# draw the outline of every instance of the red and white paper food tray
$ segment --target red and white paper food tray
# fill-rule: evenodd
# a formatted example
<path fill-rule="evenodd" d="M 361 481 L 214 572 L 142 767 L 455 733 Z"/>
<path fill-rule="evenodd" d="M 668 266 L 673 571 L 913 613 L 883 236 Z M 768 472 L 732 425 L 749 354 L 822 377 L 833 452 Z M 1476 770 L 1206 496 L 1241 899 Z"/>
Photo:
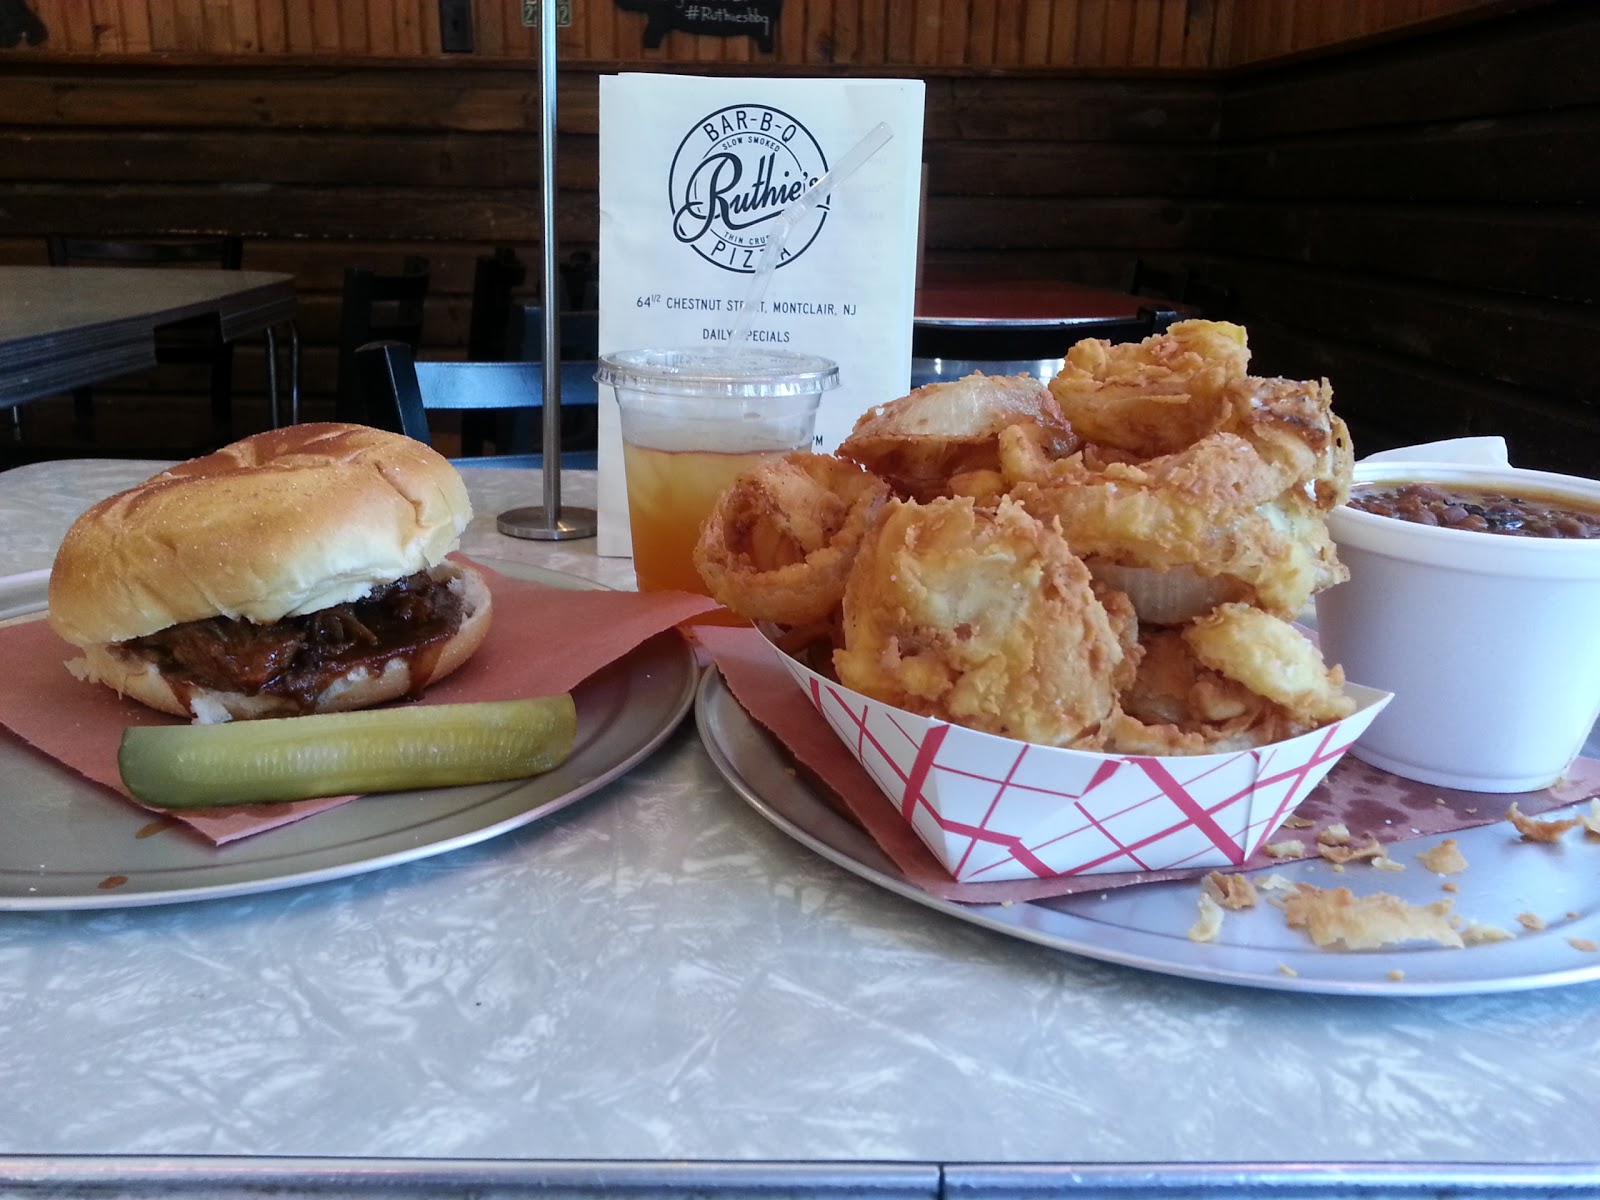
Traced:
<path fill-rule="evenodd" d="M 781 662 L 882 791 L 957 881 L 976 882 L 1081 874 L 1236 866 L 1246 861 L 1308 795 L 1392 697 L 1388 692 L 1347 684 L 1359 708 L 1348 718 L 1287 741 L 1246 751 L 1200 756 L 1113 755 L 1046 747 L 979 732 L 882 704 L 818 675 L 774 646 Z"/>

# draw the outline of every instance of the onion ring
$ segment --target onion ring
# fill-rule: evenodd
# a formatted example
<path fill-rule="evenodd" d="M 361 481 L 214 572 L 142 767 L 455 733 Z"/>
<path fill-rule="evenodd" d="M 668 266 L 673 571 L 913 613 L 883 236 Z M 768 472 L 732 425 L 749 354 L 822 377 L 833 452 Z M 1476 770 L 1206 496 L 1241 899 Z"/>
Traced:
<path fill-rule="evenodd" d="M 1047 388 L 1031 376 L 989 376 L 977 372 L 962 379 L 925 385 L 898 399 L 866 411 L 837 452 L 887 480 L 898 495 L 922 502 L 950 494 L 950 478 L 999 467 L 997 440 L 1005 428 L 1030 429 L 1034 437 L 1060 454 L 1077 447 L 1078 441 Z"/>
<path fill-rule="evenodd" d="M 1200 662 L 1286 709 L 1293 717 L 1314 726 L 1349 716 L 1356 704 L 1343 693 L 1343 668 L 1325 666 L 1316 645 L 1289 623 L 1258 609 L 1241 604 L 1226 604 L 1185 627 L 1181 636 Z"/>
<path fill-rule="evenodd" d="M 888 484 L 855 464 L 830 455 L 795 452 L 765 460 L 740 476 L 722 494 L 703 525 L 694 553 L 694 564 L 712 596 L 734 612 L 750 620 L 795 626 L 824 623 L 835 618 L 860 541 L 889 495 Z"/>

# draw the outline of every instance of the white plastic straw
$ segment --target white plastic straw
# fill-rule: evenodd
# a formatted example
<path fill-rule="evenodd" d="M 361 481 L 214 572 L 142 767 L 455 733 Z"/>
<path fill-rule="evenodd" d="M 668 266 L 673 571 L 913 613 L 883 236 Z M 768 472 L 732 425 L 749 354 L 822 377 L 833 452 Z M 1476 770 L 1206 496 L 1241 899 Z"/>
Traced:
<path fill-rule="evenodd" d="M 880 122 L 800 196 L 780 213 L 758 259 L 731 334 L 730 344 L 735 347 L 743 343 L 771 280 L 789 235 L 809 211 L 858 169 L 892 138 L 894 132 L 886 122 Z"/>

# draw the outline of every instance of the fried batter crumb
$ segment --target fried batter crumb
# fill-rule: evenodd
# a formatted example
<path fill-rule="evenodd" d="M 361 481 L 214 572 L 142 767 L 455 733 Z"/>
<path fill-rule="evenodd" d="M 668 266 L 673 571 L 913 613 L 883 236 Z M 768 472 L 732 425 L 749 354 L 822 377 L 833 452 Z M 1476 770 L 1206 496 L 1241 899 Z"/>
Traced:
<path fill-rule="evenodd" d="M 1593 939 L 1572 937 L 1567 939 L 1568 943 L 1575 949 L 1585 952 L 1595 952 L 1600 949 L 1600 944 Z"/>
<path fill-rule="evenodd" d="M 1585 830 L 1585 837 L 1600 837 L 1600 797 L 1591 799 L 1588 813 L 1580 818 Z"/>
<path fill-rule="evenodd" d="M 1537 932 L 1546 929 L 1546 922 L 1538 915 L 1530 911 L 1524 911 L 1516 915 L 1516 920 L 1527 930 Z"/>
<path fill-rule="evenodd" d="M 1293 858 L 1303 856 L 1306 851 L 1304 843 L 1296 838 L 1279 842 L 1270 842 L 1265 845 L 1264 851 L 1269 857 L 1278 858 Z"/>
<path fill-rule="evenodd" d="M 1202 891 L 1224 909 L 1239 910 L 1254 908 L 1257 903 L 1257 888 L 1247 877 L 1241 874 L 1227 874 L 1215 870 L 1202 878 Z"/>
<path fill-rule="evenodd" d="M 1441 886 L 1441 890 L 1451 893 L 1455 893 L 1459 891 L 1459 885 L 1453 881 L 1446 880 Z"/>
<path fill-rule="evenodd" d="M 1199 917 L 1188 931 L 1187 936 L 1191 941 L 1207 943 L 1215 941 L 1220 933 L 1223 921 L 1223 909 L 1211 895 L 1203 890 L 1198 898 Z"/>
<path fill-rule="evenodd" d="M 1385 855 L 1371 859 L 1371 866 L 1375 869 L 1393 872 L 1400 872 L 1406 869 L 1404 864 Z"/>
<path fill-rule="evenodd" d="M 1451 901 L 1447 899 L 1416 907 L 1388 893 L 1374 893 L 1357 897 L 1348 888 L 1322 889 L 1302 883 L 1283 902 L 1286 922 L 1291 928 L 1303 929 L 1317 946 L 1364 950 L 1402 942 L 1424 940 L 1459 949 L 1465 943 L 1450 923 Z"/>
<path fill-rule="evenodd" d="M 1291 892 L 1297 886 L 1284 875 L 1275 872 L 1262 879 L 1256 886 L 1258 891 L 1271 893 L 1278 892 Z"/>
<path fill-rule="evenodd" d="M 1471 946 L 1513 940 L 1516 935 L 1499 926 L 1477 922 L 1471 922 L 1460 931 L 1464 944 Z"/>
<path fill-rule="evenodd" d="M 1307 818 L 1296 815 L 1291 815 L 1282 822 L 1282 828 L 1291 829 L 1305 829 L 1313 827 L 1315 822 Z M 1600 805 L 1600 801 L 1597 801 L 1597 805 Z"/>
<path fill-rule="evenodd" d="M 1347 826 L 1341 823 L 1336 823 L 1325 827 L 1317 833 L 1316 839 L 1319 844 L 1333 846 L 1339 846 L 1348 845 L 1351 840 L 1351 834 Z"/>
<path fill-rule="evenodd" d="M 1387 974 L 1387 978 L 1392 981 L 1402 981 L 1405 976 L 1403 970 L 1397 969 L 1391 969 Z"/>
<path fill-rule="evenodd" d="M 1547 843 L 1558 841 L 1568 831 L 1580 824 L 1582 818 L 1574 817 L 1565 819 L 1544 821 L 1523 815 L 1519 811 L 1517 803 L 1513 800 L 1506 814 L 1506 819 L 1510 821 L 1524 839 L 1529 841 Z"/>
<path fill-rule="evenodd" d="M 1455 838 L 1446 838 L 1436 845 L 1417 854 L 1416 859 L 1418 863 L 1431 872 L 1441 875 L 1456 874 L 1466 869 L 1468 864 L 1460 850 Z"/>
<path fill-rule="evenodd" d="M 1293 968 L 1287 964 L 1280 964 L 1278 968 L 1279 973 L 1289 977 L 1298 977 L 1298 972 Z"/>
<path fill-rule="evenodd" d="M 1346 843 L 1324 842 L 1320 833 L 1317 848 L 1318 854 L 1323 858 L 1336 864 L 1344 864 L 1362 859 L 1373 860 L 1387 857 L 1384 847 L 1376 838 L 1369 835 L 1368 840 L 1357 846 L 1348 845 L 1348 831 L 1345 831 Z M 1342 825 L 1334 828 L 1343 829 Z"/>

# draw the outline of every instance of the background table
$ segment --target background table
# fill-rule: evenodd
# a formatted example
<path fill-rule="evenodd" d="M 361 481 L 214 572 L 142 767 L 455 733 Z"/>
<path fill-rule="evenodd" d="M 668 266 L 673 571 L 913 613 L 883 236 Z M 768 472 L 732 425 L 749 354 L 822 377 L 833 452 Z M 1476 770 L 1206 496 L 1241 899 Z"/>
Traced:
<path fill-rule="evenodd" d="M 774 1186 L 886 1195 L 1144 1179 L 1167 1195 L 1263 1193 L 1345 1162 L 1339 1182 L 1471 1182 L 1598 1183 L 1595 1102 L 1600 1096 L 1600 985 L 1457 998 L 1345 998 L 1237 988 L 1123 969 L 1021 942 L 933 913 L 836 868 L 767 824 L 722 783 L 687 722 L 658 754 L 622 780 L 545 821 L 474 847 L 338 882 L 190 905 L 87 912 L 0 914 L 0 1182 L 123 1179 L 123 1194 L 223 1194 L 218 1182 L 291 1180 L 323 1194 L 477 1194 L 508 1195 L 519 1185 L 647 1186 L 648 1193 L 740 1194 Z M 154 463 L 39 463 L 0 474 L 0 574 L 46 566 L 69 520 L 92 500 L 151 474 Z M 478 512 L 464 540 L 470 554 L 531 562 L 626 587 L 629 563 L 595 558 L 594 543 L 524 543 L 493 532 L 496 512 L 540 497 L 536 473 L 467 470 Z M 593 473 L 562 473 L 572 502 L 593 504 Z M 1147 1172 L 1113 1164 L 1190 1164 Z"/>
<path fill-rule="evenodd" d="M 0 266 L 0 407 L 62 393 L 156 365 L 156 329 L 181 321 L 215 314 L 224 341 L 234 341 L 292 323 L 296 301 L 293 276 L 274 272 L 118 267 L 28 267 Z M 269 337 L 268 352 L 270 404 L 275 423 L 278 413 L 275 340 Z M 291 409 L 297 407 L 297 355 L 291 354 Z"/>

